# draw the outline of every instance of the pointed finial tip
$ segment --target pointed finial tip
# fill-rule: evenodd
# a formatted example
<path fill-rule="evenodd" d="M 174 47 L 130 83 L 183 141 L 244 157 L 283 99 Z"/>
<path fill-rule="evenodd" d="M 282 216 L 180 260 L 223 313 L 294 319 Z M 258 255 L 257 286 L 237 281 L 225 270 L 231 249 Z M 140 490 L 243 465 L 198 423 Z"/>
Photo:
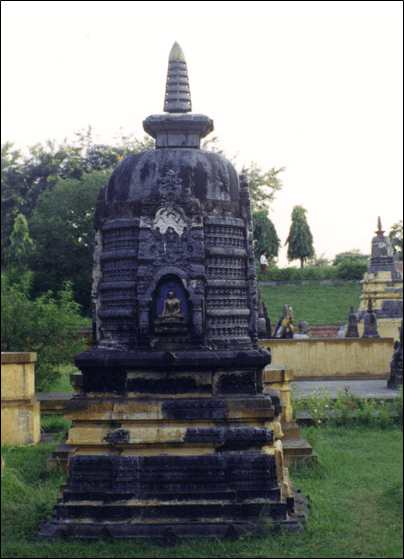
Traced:
<path fill-rule="evenodd" d="M 169 56 L 169 61 L 171 61 L 186 62 L 184 53 L 181 47 L 177 41 L 175 41 L 171 49 Z"/>
<path fill-rule="evenodd" d="M 380 236 L 385 232 L 382 229 L 381 219 L 379 215 L 378 220 L 378 230 L 376 232 L 377 235 Z"/>
<path fill-rule="evenodd" d="M 164 112 L 173 113 L 181 113 L 192 111 L 189 85 L 186 61 L 184 54 L 179 44 L 175 42 L 170 52 L 167 76 L 166 89 L 164 107 Z"/>

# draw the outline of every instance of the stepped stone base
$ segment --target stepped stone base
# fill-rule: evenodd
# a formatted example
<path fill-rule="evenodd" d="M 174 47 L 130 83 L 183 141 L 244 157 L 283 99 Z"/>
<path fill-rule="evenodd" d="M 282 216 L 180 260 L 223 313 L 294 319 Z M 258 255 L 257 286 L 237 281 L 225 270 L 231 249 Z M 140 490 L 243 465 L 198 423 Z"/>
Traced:
<path fill-rule="evenodd" d="M 300 437 L 299 439 L 295 440 L 283 441 L 284 462 L 288 464 L 293 463 L 305 462 L 313 460 L 317 461 L 318 457 L 318 454 L 314 452 L 311 446 L 304 438 Z"/>
<path fill-rule="evenodd" d="M 210 363 L 196 368 L 189 362 L 174 373 L 159 360 L 159 366 L 147 371 L 140 370 L 130 362 L 111 366 L 110 360 L 91 361 L 90 371 L 83 366 L 83 392 L 69 399 L 64 418 L 72 420 L 66 443 L 59 446 L 50 462 L 68 460 L 68 478 L 53 513 L 53 519 L 40 527 L 39 538 L 63 537 L 96 538 L 104 535 L 116 538 L 148 538 L 163 540 L 195 536 L 235 537 L 248 531 L 258 532 L 269 523 L 300 529 L 301 523 L 294 513 L 294 494 L 283 458 L 281 416 L 283 409 L 279 392 L 267 385 L 263 389 L 263 353 L 242 355 L 237 368 L 230 364 L 228 353 L 222 359 L 211 353 L 206 355 L 206 360 L 217 360 L 219 366 L 213 368 Z M 112 376 L 125 390 L 112 392 L 108 385 Z M 177 358 L 185 363 L 183 356 L 178 352 Z"/>
<path fill-rule="evenodd" d="M 234 539 L 252 532 L 258 536 L 265 534 L 265 530 L 274 526 L 262 520 L 252 521 L 207 521 L 199 522 L 195 521 L 175 523 L 131 523 L 121 522 L 95 523 L 82 524 L 73 522 L 62 526 L 58 524 L 49 523 L 41 529 L 38 538 L 42 540 L 58 537 L 93 540 L 103 537 L 114 539 L 141 539 L 152 540 L 166 544 L 173 544 L 180 539 L 199 537 Z M 278 528 L 287 528 L 293 530 L 302 530 L 302 519 L 292 517 L 287 520 L 282 520 L 277 524 Z"/>

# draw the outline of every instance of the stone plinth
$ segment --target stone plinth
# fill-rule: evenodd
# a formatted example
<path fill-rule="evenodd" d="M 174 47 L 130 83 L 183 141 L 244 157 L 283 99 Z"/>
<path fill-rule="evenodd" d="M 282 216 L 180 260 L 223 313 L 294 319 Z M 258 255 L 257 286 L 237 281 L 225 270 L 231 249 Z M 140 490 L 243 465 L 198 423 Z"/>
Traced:
<path fill-rule="evenodd" d="M 259 344 L 264 347 L 271 347 L 273 365 L 294 370 L 294 379 L 299 380 L 349 380 L 372 379 L 387 379 L 390 374 L 389 366 L 394 345 L 394 338 L 343 338 L 341 339 L 318 339 L 286 340 L 280 339 L 260 340 Z"/>
<path fill-rule="evenodd" d="M 136 370 L 130 364 L 131 352 L 123 352 L 119 360 L 121 368 L 115 368 L 118 353 L 100 356 L 99 365 L 89 372 L 90 357 L 86 366 L 84 353 L 80 365 L 84 368 L 83 393 L 72 398 L 67 404 L 65 418 L 73 421 L 65 444 L 76 451 L 69 461 L 69 473 L 67 487 L 55 508 L 53 520 L 41 527 L 40 538 L 67 536 L 88 538 L 101 536 L 170 539 L 195 536 L 230 536 L 258 530 L 261 516 L 264 512 L 281 525 L 297 528 L 299 524 L 293 513 L 294 493 L 290 484 L 288 470 L 284 466 L 281 422 L 283 410 L 279 393 L 273 387 L 263 392 L 263 369 L 267 356 L 257 350 L 236 355 L 205 352 L 207 363 L 203 366 L 203 356 L 198 356 L 199 367 L 191 366 L 196 353 L 176 351 L 177 369 L 173 375 L 169 366 L 164 366 L 164 353 L 153 355 L 154 367 L 147 369 L 147 360 L 143 358 L 144 370 Z M 108 379 L 103 376 L 103 369 L 107 372 L 114 370 L 115 384 L 127 388 L 121 391 L 107 390 Z M 286 374 L 283 389 L 286 397 L 288 391 Z"/>
<path fill-rule="evenodd" d="M 35 395 L 35 371 L 34 364 L 36 360 L 36 353 L 22 353 L 2 352 L 1 357 L 1 420 L 2 444 L 18 445 L 39 443 L 40 437 L 40 404 Z"/>

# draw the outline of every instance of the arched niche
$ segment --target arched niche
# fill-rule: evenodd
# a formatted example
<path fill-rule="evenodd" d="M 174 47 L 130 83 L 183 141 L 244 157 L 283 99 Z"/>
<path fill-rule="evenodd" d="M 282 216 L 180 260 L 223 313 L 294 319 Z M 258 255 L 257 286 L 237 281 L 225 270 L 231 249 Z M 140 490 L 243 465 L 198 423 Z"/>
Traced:
<path fill-rule="evenodd" d="M 168 292 L 174 292 L 175 296 L 180 302 L 180 312 L 188 321 L 190 316 L 189 303 L 189 299 L 188 294 L 180 278 L 173 274 L 169 274 L 162 277 L 158 282 L 154 292 L 151 308 L 151 319 L 153 323 L 157 318 L 163 314 L 164 302 L 168 297 Z"/>

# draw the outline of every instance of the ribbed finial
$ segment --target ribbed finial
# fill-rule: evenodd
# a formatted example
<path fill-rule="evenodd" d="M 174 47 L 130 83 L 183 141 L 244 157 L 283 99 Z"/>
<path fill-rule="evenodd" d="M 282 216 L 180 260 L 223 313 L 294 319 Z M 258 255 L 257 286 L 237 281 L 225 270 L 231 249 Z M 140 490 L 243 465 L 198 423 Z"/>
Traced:
<path fill-rule="evenodd" d="M 190 92 L 186 62 L 184 54 L 179 44 L 175 42 L 169 54 L 169 63 L 167 77 L 165 99 L 163 112 L 174 113 L 183 113 L 192 111 Z"/>
<path fill-rule="evenodd" d="M 378 231 L 376 231 L 376 233 L 378 236 L 382 236 L 384 232 L 382 229 L 381 219 L 379 215 L 378 220 Z"/>

